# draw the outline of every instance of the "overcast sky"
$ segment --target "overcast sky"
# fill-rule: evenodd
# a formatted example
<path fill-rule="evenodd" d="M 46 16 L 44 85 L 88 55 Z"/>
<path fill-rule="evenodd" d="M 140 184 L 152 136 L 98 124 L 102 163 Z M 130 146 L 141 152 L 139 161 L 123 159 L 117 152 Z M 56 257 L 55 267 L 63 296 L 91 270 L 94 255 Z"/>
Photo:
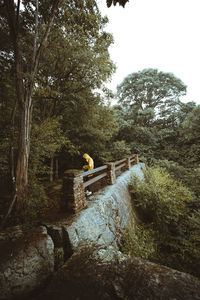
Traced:
<path fill-rule="evenodd" d="M 118 6 L 107 8 L 104 0 L 98 0 L 99 7 L 103 15 L 107 15 L 109 19 L 109 23 L 106 29 L 109 32 L 113 33 L 115 43 L 110 49 L 110 53 L 112 60 L 117 64 L 117 70 L 111 81 L 107 86 L 114 91 L 117 85 L 121 83 L 124 77 L 131 73 L 140 71 L 146 68 L 154 68 L 164 72 L 170 72 L 183 81 L 187 86 L 187 96 L 182 99 L 185 102 L 194 101 L 200 105 L 200 0 L 129 0 L 124 9 Z"/>

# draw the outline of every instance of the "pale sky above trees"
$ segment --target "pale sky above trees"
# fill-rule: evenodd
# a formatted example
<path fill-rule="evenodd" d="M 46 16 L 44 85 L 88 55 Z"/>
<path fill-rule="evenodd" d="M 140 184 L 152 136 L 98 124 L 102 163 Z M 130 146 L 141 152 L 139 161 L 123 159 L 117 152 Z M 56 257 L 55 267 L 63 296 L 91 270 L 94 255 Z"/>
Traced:
<path fill-rule="evenodd" d="M 187 86 L 187 95 L 181 99 L 185 102 L 194 101 L 200 105 L 200 81 L 199 77 L 200 65 L 200 41 L 199 37 L 200 27 L 200 20 L 199 16 L 200 6 L 200 0 L 130 0 L 124 8 L 118 6 L 107 8 L 104 0 L 98 0 L 100 9 L 103 15 L 107 15 L 109 19 L 109 24 L 106 31 L 112 32 L 114 37 L 115 42 L 110 51 L 111 57 L 117 66 L 116 74 L 112 77 L 112 81 L 107 86 L 115 91 L 117 85 L 121 83 L 124 77 L 131 73 L 140 71 L 146 68 L 156 68 L 160 71 L 167 72 L 171 72 L 177 77 L 181 79 Z"/>

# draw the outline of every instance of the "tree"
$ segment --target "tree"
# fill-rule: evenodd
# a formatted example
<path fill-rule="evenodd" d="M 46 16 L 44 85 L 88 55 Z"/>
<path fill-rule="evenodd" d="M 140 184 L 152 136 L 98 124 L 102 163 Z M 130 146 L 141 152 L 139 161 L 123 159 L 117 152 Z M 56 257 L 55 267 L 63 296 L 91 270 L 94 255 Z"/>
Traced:
<path fill-rule="evenodd" d="M 47 118 L 53 118 L 62 116 L 61 124 L 63 134 L 67 140 L 70 140 L 72 148 L 63 147 L 62 152 L 64 153 L 59 153 L 59 161 L 62 161 L 62 166 L 75 167 L 74 160 L 72 166 L 70 164 L 74 155 L 76 158 L 76 164 L 80 159 L 80 152 L 88 152 L 93 154 L 103 150 L 114 129 L 112 112 L 110 108 L 107 108 L 103 105 L 102 96 L 95 91 L 102 88 L 103 83 L 111 76 L 115 69 L 114 65 L 110 59 L 108 49 L 113 41 L 112 35 L 104 31 L 104 27 L 108 20 L 100 15 L 98 8 L 90 12 L 90 14 L 84 14 L 83 8 L 80 22 L 80 15 L 75 23 L 71 21 L 66 22 L 64 16 L 72 18 L 77 13 L 75 7 L 69 7 L 62 11 L 62 16 L 53 27 L 49 37 L 49 43 L 45 53 L 45 57 L 42 57 L 37 78 L 37 87 L 34 95 L 35 101 L 34 112 L 36 123 L 42 122 Z"/>
<path fill-rule="evenodd" d="M 187 115 L 183 121 L 180 125 L 179 132 L 179 137 L 178 142 L 179 148 L 181 145 L 182 151 L 182 163 L 187 167 L 188 167 L 192 164 L 193 167 L 197 168 L 199 167 L 200 159 L 199 160 L 200 154 L 200 105 L 198 105 L 190 112 Z"/>
<path fill-rule="evenodd" d="M 33 107 L 35 100 L 34 94 L 39 81 L 43 75 L 45 61 L 43 55 L 43 64 L 38 71 L 39 61 L 41 62 L 42 54 L 45 48 L 51 48 L 52 43 L 56 38 L 56 34 L 62 35 L 62 40 L 61 47 L 56 49 L 56 56 L 62 50 L 64 57 L 66 56 L 66 48 L 70 43 L 81 49 L 81 46 L 87 46 L 89 41 L 95 44 L 92 51 L 95 52 L 95 47 L 100 49 L 104 41 L 108 41 L 110 37 L 99 36 L 98 39 L 103 39 L 101 43 L 95 42 L 95 36 L 103 25 L 95 0 L 86 1 L 74 1 L 69 3 L 65 3 L 61 0 L 41 1 L 37 0 L 33 1 L 19 1 L 10 0 L 8 1 L 2 1 L 3 12 L 1 16 L 1 22 L 8 25 L 10 33 L 10 38 L 13 46 L 10 50 L 10 56 L 14 57 L 14 61 L 16 80 L 16 92 L 17 104 L 20 111 L 19 115 L 20 121 L 18 149 L 18 153 L 15 176 L 15 191 L 12 204 L 17 199 L 17 210 L 23 209 L 23 200 L 28 183 L 28 170 L 30 151 L 31 127 L 31 123 Z M 90 88 L 100 87 L 101 82 L 108 76 L 102 73 L 101 79 L 97 82 L 94 79 L 99 77 L 99 70 L 104 63 L 102 55 L 99 56 L 99 64 L 94 65 L 90 59 L 90 53 L 84 51 L 82 56 L 79 51 L 78 56 L 74 55 L 74 60 L 71 64 L 70 56 L 68 56 L 67 65 L 65 62 L 62 74 L 71 78 L 72 69 L 81 74 L 82 86 L 88 85 L 88 82 L 83 80 L 90 76 Z M 54 79 L 49 71 L 48 78 L 49 82 L 53 82 L 54 87 L 58 86 L 57 82 L 61 81 L 57 72 L 56 76 L 54 71 Z M 87 74 L 80 73 L 79 68 L 82 59 L 82 64 L 88 65 Z M 55 56 L 51 55 L 55 72 L 57 66 L 54 62 L 59 63 L 61 69 L 62 61 L 55 60 Z M 77 92 L 77 86 L 68 80 L 69 86 L 73 86 L 75 92 Z M 103 50 L 107 49 L 108 42 L 104 42 Z M 50 39 L 50 30 L 54 29 L 54 35 L 52 34 Z M 64 41 L 63 37 L 68 38 L 68 45 Z M 56 89 L 56 95 L 59 96 L 60 90 Z M 78 38 L 75 44 L 74 37 Z M 23 8 L 19 9 L 21 4 L 23 4 Z M 49 59 L 51 54 L 47 52 Z M 76 80 L 80 82 L 80 76 Z M 112 72 L 112 65 L 110 71 L 106 73 Z M 80 83 L 78 88 L 81 91 Z M 93 81 L 97 83 L 92 85 Z M 60 89 L 63 88 L 61 83 Z M 65 82 L 62 81 L 64 87 Z M 76 35 L 79 31 L 79 36 Z M 47 42 L 49 39 L 50 45 Z"/>
<path fill-rule="evenodd" d="M 1 133 L 0 158 L 1 170 L 2 174 L 0 176 L 5 177 L 9 177 L 9 180 L 14 177 L 13 154 L 13 150 L 14 144 L 16 147 L 16 139 L 15 135 L 17 130 L 14 127 L 14 121 L 16 117 L 16 103 L 15 90 L 13 86 L 14 82 L 14 77 L 12 73 L 11 65 L 10 61 L 6 61 L 5 57 L 0 57 L 0 75 L 1 79 L 0 84 L 0 123 Z M 8 154 L 9 152 L 10 159 L 8 159 Z"/>
<path fill-rule="evenodd" d="M 133 107 L 134 109 L 143 110 L 149 108 L 156 109 L 162 109 L 162 113 L 164 107 L 171 106 L 171 103 L 176 104 L 179 99 L 179 97 L 185 95 L 186 91 L 186 87 L 181 80 L 175 77 L 172 73 L 168 73 L 160 72 L 156 69 L 145 69 L 139 72 L 128 75 L 123 81 L 117 88 L 117 92 L 120 103 L 127 106 Z"/>
<path fill-rule="evenodd" d="M 119 131 L 117 135 L 116 140 L 124 141 L 128 144 L 131 149 L 131 153 L 137 153 L 140 155 L 140 159 L 145 153 L 151 154 L 152 150 L 157 147 L 156 129 L 153 125 L 154 113 L 151 109 L 147 109 L 143 111 L 139 112 L 135 111 L 123 106 L 119 105 L 119 106 L 115 107 L 118 122 L 119 126 Z"/>
<path fill-rule="evenodd" d="M 44 57 L 42 58 L 37 78 L 37 83 L 38 87 L 35 92 L 36 105 L 40 110 L 43 117 L 57 116 L 64 113 L 65 110 L 70 110 L 77 105 L 81 98 L 87 98 L 91 99 L 94 90 L 101 87 L 103 82 L 107 80 L 111 76 L 115 69 L 114 65 L 110 59 L 108 48 L 113 41 L 112 36 L 104 31 L 104 26 L 107 22 L 107 18 L 102 18 L 98 10 L 96 10 L 83 20 L 80 24 L 58 20 L 49 37 L 49 44 Z M 71 16 L 75 13 L 71 8 L 64 14 Z M 87 26 L 91 26 L 92 30 L 87 30 Z"/>
<path fill-rule="evenodd" d="M 87 92 L 82 95 L 79 99 L 79 101 L 72 106 L 67 110 L 64 111 L 63 120 L 63 131 L 68 135 L 69 139 L 72 143 L 79 151 L 79 153 L 87 153 L 91 154 L 93 158 L 102 158 L 102 154 L 105 150 L 109 141 L 113 135 L 116 131 L 117 126 L 114 114 L 112 108 L 109 107 L 100 102 L 99 95 L 94 95 Z"/>
<path fill-rule="evenodd" d="M 59 117 L 65 115 L 70 106 L 77 105 L 80 99 L 89 95 L 89 100 L 93 97 L 95 89 L 101 87 L 103 81 L 107 80 L 114 70 L 114 66 L 109 57 L 108 48 L 112 41 L 112 36 L 102 30 L 108 19 L 101 17 L 95 0 L 83 1 L 71 1 L 67 3 L 61 0 L 41 1 L 37 0 L 27 1 L 2 0 L 1 23 L 1 34 L 5 42 L 1 47 L 1 57 L 10 63 L 9 69 L 15 68 L 16 97 L 17 101 L 13 100 L 10 110 L 16 112 L 20 122 L 19 135 L 17 161 L 15 173 L 13 170 L 15 182 L 13 202 L 17 200 L 17 210 L 23 209 L 23 204 L 28 182 L 28 169 L 29 163 L 32 117 L 34 122 L 32 128 L 45 128 L 44 124 L 49 124 L 51 117 L 53 122 Z M 70 147 L 74 148 L 66 135 L 64 139 Z M 61 148 L 58 144 L 63 142 L 57 138 L 56 152 Z M 52 148 L 50 139 L 40 132 L 48 141 L 49 147 Z M 63 133 L 60 120 L 57 128 Z M 52 132 L 52 142 L 55 128 L 51 126 Z M 37 170 L 37 163 L 31 158 Z M 55 150 L 49 152 L 52 156 Z M 10 36 L 6 33 L 10 30 Z M 39 156 L 42 151 L 37 152 Z M 19 8 L 23 4 L 22 10 Z M 45 48 L 45 57 L 43 54 Z M 65 131 L 69 132 L 70 128 Z"/>
<path fill-rule="evenodd" d="M 113 5 L 115 6 L 117 3 L 121 6 L 125 7 L 125 5 L 128 1 L 129 3 L 129 0 L 106 0 L 107 4 L 107 7 L 109 7 Z"/>
<path fill-rule="evenodd" d="M 159 146 L 159 155 L 157 158 L 161 158 L 167 159 L 171 161 L 175 161 L 181 164 L 183 164 L 185 160 L 185 156 L 183 159 L 183 140 L 185 140 L 185 134 L 182 140 L 181 136 L 182 128 L 182 123 L 187 117 L 190 112 L 194 110 L 195 106 L 196 106 L 194 102 L 183 103 L 179 101 L 174 107 L 173 102 L 171 106 L 160 113 L 160 118 L 154 122 L 157 129 L 157 134 Z"/>
<path fill-rule="evenodd" d="M 186 87 L 180 79 L 176 78 L 173 74 L 161 72 L 155 69 L 146 69 L 142 71 L 128 75 L 117 88 L 117 93 L 121 110 L 119 110 L 120 116 L 119 120 L 122 121 L 120 128 L 119 135 L 120 140 L 125 138 L 126 142 L 130 144 L 132 151 L 140 153 L 140 155 L 150 156 L 152 157 L 160 154 L 160 147 L 162 147 L 162 141 L 164 137 L 171 137 L 171 135 L 178 123 L 178 113 L 182 104 L 178 98 L 186 93 Z"/>
<path fill-rule="evenodd" d="M 49 4 L 49 17 L 45 25 L 45 31 L 38 33 L 38 0 L 35 5 L 26 1 L 23 2 L 24 8 L 24 15 L 28 13 L 28 9 L 32 12 L 31 4 L 36 7 L 35 20 L 29 30 L 30 30 L 29 36 L 34 35 L 32 45 L 32 52 L 31 61 L 29 55 L 25 56 L 23 54 L 24 47 L 22 33 L 28 29 L 22 26 L 22 21 L 20 10 L 21 1 L 18 0 L 16 5 L 14 0 L 9 0 L 4 2 L 4 6 L 6 10 L 6 19 L 9 26 L 10 36 L 13 46 L 14 60 L 16 80 L 16 94 L 17 100 L 20 110 L 20 128 L 17 165 L 16 170 L 15 192 L 12 204 L 17 200 L 17 209 L 22 210 L 23 206 L 23 202 L 28 182 L 28 168 L 30 149 L 30 138 L 31 120 L 32 104 L 33 106 L 32 98 L 34 87 L 36 74 L 37 74 L 40 57 L 47 44 L 48 36 L 59 4 L 59 0 L 52 0 Z M 26 68 L 27 64 L 31 67 Z M 35 30 L 33 29 L 35 24 Z"/>

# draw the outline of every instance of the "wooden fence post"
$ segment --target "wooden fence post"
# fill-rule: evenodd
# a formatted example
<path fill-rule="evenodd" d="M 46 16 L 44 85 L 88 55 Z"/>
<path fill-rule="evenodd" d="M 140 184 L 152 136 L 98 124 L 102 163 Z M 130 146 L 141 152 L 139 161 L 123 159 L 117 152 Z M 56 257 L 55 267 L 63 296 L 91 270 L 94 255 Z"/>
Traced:
<path fill-rule="evenodd" d="M 138 154 L 136 154 L 135 159 L 135 164 L 138 164 L 139 162 L 139 158 Z"/>
<path fill-rule="evenodd" d="M 115 163 L 104 163 L 106 164 L 108 168 L 107 170 L 108 174 L 107 179 L 107 183 L 108 185 L 112 185 L 116 183 L 116 178 L 115 167 Z"/>
<path fill-rule="evenodd" d="M 128 170 L 132 169 L 131 168 L 131 164 L 130 157 L 127 157 L 126 160 L 126 165 L 125 169 Z"/>
<path fill-rule="evenodd" d="M 86 198 L 84 189 L 83 184 L 83 178 L 82 173 L 84 172 L 77 170 L 66 170 L 64 173 L 63 181 L 63 185 L 62 189 L 63 193 L 63 208 L 64 208 L 71 212 L 75 213 L 86 207 Z"/>

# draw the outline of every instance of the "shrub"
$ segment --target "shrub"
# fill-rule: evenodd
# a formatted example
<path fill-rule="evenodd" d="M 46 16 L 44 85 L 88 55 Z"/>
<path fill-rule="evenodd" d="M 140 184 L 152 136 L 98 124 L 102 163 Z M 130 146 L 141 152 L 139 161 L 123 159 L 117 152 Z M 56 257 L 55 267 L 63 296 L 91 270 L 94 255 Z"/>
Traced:
<path fill-rule="evenodd" d="M 187 172 L 184 177 L 184 182 L 190 189 L 193 193 L 195 197 L 200 198 L 200 167 L 198 168 L 186 168 Z"/>
<path fill-rule="evenodd" d="M 183 271 L 188 272 L 194 275 L 199 276 L 200 261 L 199 263 L 200 251 L 199 218 L 200 213 L 196 210 L 191 213 L 187 207 L 188 203 L 192 203 L 193 198 L 189 190 L 169 175 L 165 169 L 159 168 L 148 168 L 144 172 L 144 178 L 141 180 L 134 176 L 130 185 L 130 190 L 132 194 L 133 205 L 137 216 L 141 224 L 136 226 L 133 233 L 133 228 L 125 237 L 125 242 L 123 248 L 126 253 L 130 252 L 134 255 L 149 259 Z"/>
<path fill-rule="evenodd" d="M 33 182 L 29 183 L 28 189 L 27 196 L 25 203 L 25 209 L 29 210 L 30 211 L 34 211 L 46 205 L 47 205 L 47 199 L 44 188 L 41 184 L 36 181 L 31 181 Z"/>
<path fill-rule="evenodd" d="M 200 178 L 200 168 L 192 168 L 191 169 L 190 164 L 187 168 L 177 163 L 177 162 L 165 160 L 158 160 L 154 163 L 154 167 L 156 165 L 160 167 L 165 168 L 170 174 L 174 176 L 175 179 L 180 180 L 182 181 L 185 186 L 187 186 L 194 195 L 196 197 L 200 197 L 200 184 L 199 186 Z"/>
<path fill-rule="evenodd" d="M 134 254 L 134 256 L 143 258 L 144 259 L 155 260 L 156 256 L 156 244 L 154 236 L 155 236 L 155 233 L 151 227 L 145 226 L 144 224 L 142 225 L 137 225 L 133 228 L 128 228 L 123 238 L 124 238 L 124 242 L 121 251 L 129 255 Z"/>
<path fill-rule="evenodd" d="M 134 176 L 133 181 L 130 186 L 130 190 L 133 196 L 134 205 L 139 208 L 138 212 L 142 215 L 143 213 L 143 221 L 146 223 L 153 222 L 154 226 L 163 234 L 168 234 L 172 230 L 173 232 L 176 228 L 184 225 L 182 221 L 183 217 L 187 213 L 186 202 L 191 202 L 193 199 L 190 193 L 187 188 L 183 186 L 180 182 L 176 181 L 163 169 L 159 168 L 153 169 L 149 168 L 144 173 L 144 179 L 142 181 L 135 177 Z"/>
<path fill-rule="evenodd" d="M 33 226 L 37 220 L 44 208 L 46 209 L 48 206 L 48 199 L 45 192 L 44 188 L 40 183 L 35 180 L 32 180 L 29 184 L 27 193 L 24 204 L 24 209 L 23 214 L 18 216 L 18 222 L 23 224 L 26 229 Z"/>

